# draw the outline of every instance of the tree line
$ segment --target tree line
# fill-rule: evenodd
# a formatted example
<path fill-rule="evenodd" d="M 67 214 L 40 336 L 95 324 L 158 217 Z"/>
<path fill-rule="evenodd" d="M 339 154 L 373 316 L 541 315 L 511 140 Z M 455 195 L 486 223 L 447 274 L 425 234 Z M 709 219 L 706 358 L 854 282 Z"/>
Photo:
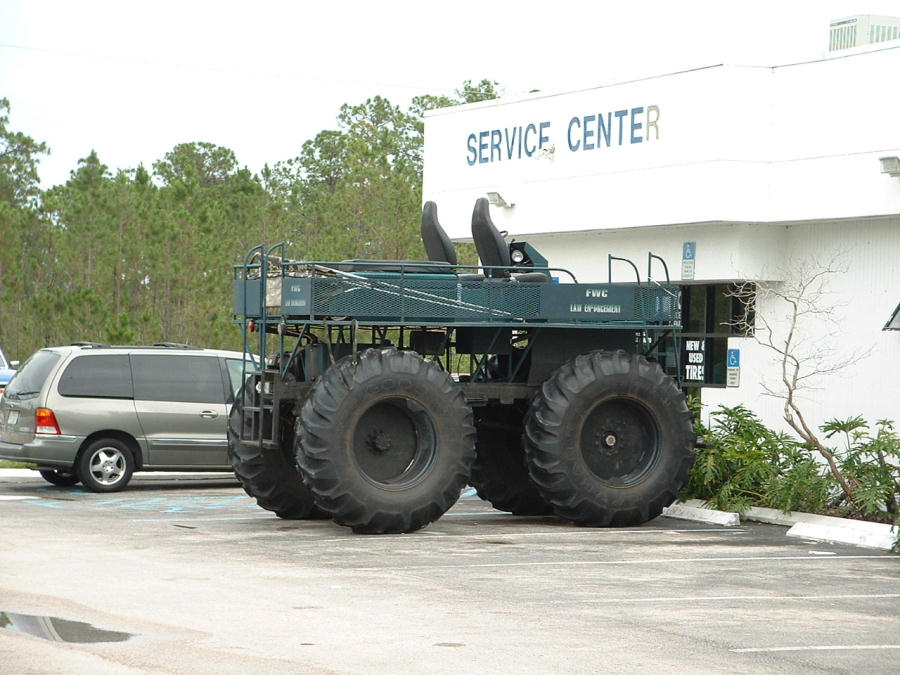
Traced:
<path fill-rule="evenodd" d="M 25 359 L 38 348 L 84 340 L 117 344 L 144 344 L 166 341 L 221 348 L 240 348 L 239 333 L 232 323 L 232 265 L 242 262 L 247 251 L 259 242 L 289 241 L 289 252 L 306 259 L 339 260 L 349 258 L 424 259 L 419 231 L 422 197 L 424 114 L 429 109 L 497 98 L 497 82 L 483 80 L 477 83 L 467 81 L 451 95 L 415 97 L 405 110 L 380 96 L 339 108 L 336 130 L 324 130 L 303 144 L 297 156 L 252 174 L 228 148 L 197 141 L 180 143 L 151 166 L 111 170 L 94 151 L 79 161 L 65 184 L 40 190 L 39 161 L 51 148 L 20 131 L 9 130 L 10 101 L 0 97 L 0 342 L 10 359 Z"/>

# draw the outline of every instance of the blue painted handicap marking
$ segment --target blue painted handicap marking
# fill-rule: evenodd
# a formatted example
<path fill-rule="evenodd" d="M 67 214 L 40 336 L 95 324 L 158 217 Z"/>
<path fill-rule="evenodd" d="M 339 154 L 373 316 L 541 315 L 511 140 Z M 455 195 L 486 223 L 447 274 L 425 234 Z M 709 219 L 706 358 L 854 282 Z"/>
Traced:
<path fill-rule="evenodd" d="M 727 349 L 727 367 L 740 367 L 740 349 Z"/>
<path fill-rule="evenodd" d="M 77 488 L 68 492 L 73 495 L 77 494 L 78 499 L 56 499 L 47 496 L 37 499 L 29 499 L 27 503 L 46 508 L 60 509 L 67 508 L 81 509 L 88 508 L 119 509 L 167 513 L 199 512 L 243 506 L 258 508 L 254 500 L 245 495 L 207 495 L 175 498 L 163 497 L 101 497 Z M 46 495 L 50 493 L 59 494 L 58 489 L 48 488 L 40 491 Z"/>

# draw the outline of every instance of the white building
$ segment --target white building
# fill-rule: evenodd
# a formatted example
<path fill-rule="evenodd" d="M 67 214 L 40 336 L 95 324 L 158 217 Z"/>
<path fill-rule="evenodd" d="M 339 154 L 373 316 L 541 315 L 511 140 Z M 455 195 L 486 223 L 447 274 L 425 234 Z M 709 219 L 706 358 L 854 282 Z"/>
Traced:
<path fill-rule="evenodd" d="M 666 259 L 672 280 L 684 286 L 684 334 L 703 346 L 703 369 L 683 373 L 703 383 L 702 397 L 707 410 L 743 403 L 775 428 L 782 428 L 782 401 L 764 394 L 780 386 L 781 370 L 774 353 L 727 325 L 736 309 L 725 292 L 736 282 L 782 282 L 796 276 L 797 270 L 833 262 L 844 271 L 829 276 L 828 296 L 819 302 L 836 324 L 805 316 L 797 336 L 814 359 L 807 366 L 820 369 L 849 356 L 854 362 L 825 377 L 811 379 L 800 403 L 816 426 L 832 416 L 900 419 L 900 330 L 883 330 L 900 303 L 900 170 L 895 170 L 900 146 L 900 46 L 885 46 L 865 52 L 776 67 L 739 67 L 722 65 L 567 93 L 539 93 L 434 111 L 426 116 L 424 199 L 437 202 L 440 221 L 454 240 L 471 240 L 471 213 L 476 197 L 491 196 L 493 221 L 513 237 L 530 241 L 554 266 L 570 268 L 581 281 L 608 281 L 608 253 L 632 259 L 646 277 L 649 251 Z M 783 307 L 762 298 L 757 305 L 757 337 L 765 320 L 774 324 L 777 338 L 784 335 Z M 633 269 L 614 260 L 612 282 L 635 280 Z M 728 375 L 727 350 L 739 350 L 739 370 Z M 658 264 L 651 273 L 658 279 L 664 275 Z"/>

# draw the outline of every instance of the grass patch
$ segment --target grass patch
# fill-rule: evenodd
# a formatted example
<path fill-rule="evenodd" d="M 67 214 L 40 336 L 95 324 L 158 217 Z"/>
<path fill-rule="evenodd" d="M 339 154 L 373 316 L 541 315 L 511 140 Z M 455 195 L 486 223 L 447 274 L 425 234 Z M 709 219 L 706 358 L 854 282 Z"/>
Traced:
<path fill-rule="evenodd" d="M 30 468 L 36 465 L 32 464 L 34 463 L 20 462 L 16 461 L 0 460 L 0 469 L 25 468 Z"/>

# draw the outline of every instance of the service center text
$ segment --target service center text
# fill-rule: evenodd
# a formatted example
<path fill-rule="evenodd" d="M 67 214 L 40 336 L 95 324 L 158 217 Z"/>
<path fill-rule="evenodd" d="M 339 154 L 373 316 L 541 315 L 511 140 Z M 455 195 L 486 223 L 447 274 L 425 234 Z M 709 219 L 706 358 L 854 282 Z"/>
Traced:
<path fill-rule="evenodd" d="M 569 119 L 566 132 L 566 146 L 570 152 L 580 152 L 641 143 L 659 139 L 660 108 L 656 104 L 574 116 Z M 468 135 L 466 161 L 469 166 L 528 158 L 557 144 L 551 142 L 552 130 L 552 121 L 545 120 L 508 127 L 477 131 Z"/>

